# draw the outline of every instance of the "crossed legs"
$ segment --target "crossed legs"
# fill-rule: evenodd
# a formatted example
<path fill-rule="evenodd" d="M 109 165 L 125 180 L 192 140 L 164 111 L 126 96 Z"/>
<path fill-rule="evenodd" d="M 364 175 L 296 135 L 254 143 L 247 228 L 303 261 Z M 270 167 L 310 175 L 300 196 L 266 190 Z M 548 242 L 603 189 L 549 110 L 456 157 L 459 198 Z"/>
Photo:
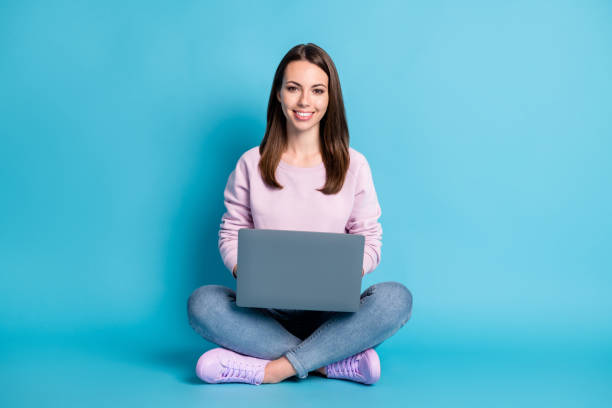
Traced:
<path fill-rule="evenodd" d="M 263 382 L 279 382 L 294 375 L 305 379 L 309 372 L 316 370 L 325 375 L 325 366 L 370 348 L 376 346 L 392 335 L 410 319 L 412 308 L 412 294 L 399 282 L 383 282 L 371 286 L 361 294 L 359 311 L 352 313 L 337 312 L 326 315 L 327 319 L 305 338 L 301 339 L 286 328 L 266 309 L 238 307 L 235 302 L 235 291 L 220 285 L 208 285 L 200 287 L 191 294 L 188 301 L 188 315 L 190 324 L 198 334 L 207 340 L 220 346 L 248 356 L 269 360 Z"/>

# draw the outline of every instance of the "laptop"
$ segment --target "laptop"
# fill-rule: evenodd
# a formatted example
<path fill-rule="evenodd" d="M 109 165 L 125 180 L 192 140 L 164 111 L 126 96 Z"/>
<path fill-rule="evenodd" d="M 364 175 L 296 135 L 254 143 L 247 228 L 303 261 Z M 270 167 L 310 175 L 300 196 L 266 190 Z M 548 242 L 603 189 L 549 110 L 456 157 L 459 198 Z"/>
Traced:
<path fill-rule="evenodd" d="M 248 307 L 305 310 L 354 312 L 359 309 L 360 299 L 365 237 L 359 234 L 261 229 L 240 229 L 238 235 L 238 257 L 236 303 L 239 307 Z"/>

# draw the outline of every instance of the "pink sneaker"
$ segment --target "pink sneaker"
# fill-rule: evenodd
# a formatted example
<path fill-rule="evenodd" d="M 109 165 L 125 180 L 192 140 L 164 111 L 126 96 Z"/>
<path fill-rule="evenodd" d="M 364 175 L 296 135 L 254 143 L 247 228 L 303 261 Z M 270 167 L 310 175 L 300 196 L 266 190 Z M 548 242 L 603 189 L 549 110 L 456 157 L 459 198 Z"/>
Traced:
<path fill-rule="evenodd" d="M 329 378 L 345 379 L 366 384 L 372 384 L 379 380 L 381 371 L 379 356 L 373 348 L 368 349 L 345 359 L 326 366 L 327 376 Z"/>
<path fill-rule="evenodd" d="M 261 384 L 263 380 L 265 372 L 265 367 L 270 360 L 266 360 L 243 355 L 223 348 L 214 348 L 204 353 L 199 359 L 196 366 L 196 375 L 202 380 L 208 383 L 242 382 L 257 385 Z"/>

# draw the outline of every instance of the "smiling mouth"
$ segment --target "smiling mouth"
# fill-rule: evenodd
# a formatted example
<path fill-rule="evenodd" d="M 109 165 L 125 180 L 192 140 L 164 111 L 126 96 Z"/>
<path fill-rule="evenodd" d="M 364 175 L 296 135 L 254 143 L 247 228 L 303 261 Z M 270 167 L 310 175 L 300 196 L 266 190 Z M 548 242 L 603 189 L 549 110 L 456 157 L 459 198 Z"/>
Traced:
<path fill-rule="evenodd" d="M 307 120 L 311 118 L 313 116 L 314 112 L 306 112 L 298 111 L 294 110 L 294 115 L 297 119 L 302 120 Z"/>

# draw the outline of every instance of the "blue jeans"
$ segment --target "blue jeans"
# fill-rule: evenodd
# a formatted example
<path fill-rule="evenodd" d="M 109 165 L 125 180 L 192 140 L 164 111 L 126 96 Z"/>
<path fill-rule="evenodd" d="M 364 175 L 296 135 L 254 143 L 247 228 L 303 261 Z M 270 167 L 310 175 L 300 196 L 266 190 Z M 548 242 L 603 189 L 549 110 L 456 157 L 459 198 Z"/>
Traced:
<path fill-rule="evenodd" d="M 273 360 L 285 356 L 293 366 L 299 378 L 306 378 L 309 372 L 378 345 L 398 331 L 410 318 L 412 309 L 412 293 L 399 282 L 382 282 L 369 287 L 360 295 L 360 306 L 358 312 L 331 312 L 237 307 L 234 290 L 218 285 L 203 285 L 192 293 L 188 301 L 188 316 L 190 324 L 196 332 L 208 341 L 241 354 L 268 360 Z"/>

